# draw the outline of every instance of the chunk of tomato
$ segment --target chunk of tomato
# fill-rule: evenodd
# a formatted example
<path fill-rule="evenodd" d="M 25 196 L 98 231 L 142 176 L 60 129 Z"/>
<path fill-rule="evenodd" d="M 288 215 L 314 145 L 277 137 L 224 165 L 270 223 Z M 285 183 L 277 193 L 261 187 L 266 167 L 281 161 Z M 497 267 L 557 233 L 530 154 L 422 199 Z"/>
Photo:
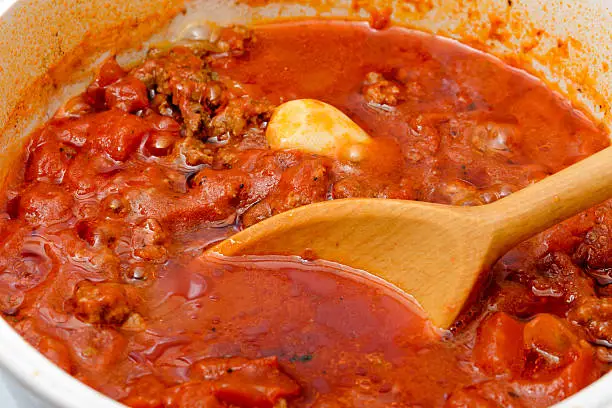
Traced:
<path fill-rule="evenodd" d="M 211 384 L 204 382 L 191 382 L 171 388 L 167 392 L 164 399 L 164 408 L 189 408 L 193 407 L 204 408 L 223 408 L 224 406 L 212 395 Z"/>
<path fill-rule="evenodd" d="M 89 142 L 93 147 L 106 153 L 113 159 L 119 161 L 125 161 L 138 147 L 144 135 L 150 128 L 147 122 L 137 116 L 126 113 L 118 109 L 111 109 L 111 110 L 96 114 L 92 119 L 92 125 L 89 132 Z"/>
<path fill-rule="evenodd" d="M 243 407 L 264 408 L 272 408 L 281 398 L 294 397 L 300 394 L 300 386 L 287 375 L 280 371 L 276 357 L 251 361 L 219 378 L 213 385 L 213 394 L 220 400 L 227 403 Z"/>
<path fill-rule="evenodd" d="M 519 376 L 524 366 L 523 337 L 523 324 L 505 313 L 496 313 L 484 320 L 478 329 L 478 334 L 473 353 L 475 364 L 490 375 L 499 375 L 504 374 L 512 376 Z"/>
<path fill-rule="evenodd" d="M 110 57 L 102 64 L 93 82 L 90 84 L 85 93 L 85 101 L 99 110 L 104 109 L 105 99 L 105 87 L 115 82 L 126 75 L 126 73 L 119 65 L 114 57 Z"/>
<path fill-rule="evenodd" d="M 105 92 L 105 96 L 106 106 L 109 108 L 115 108 L 130 113 L 146 108 L 149 104 L 147 89 L 143 82 L 131 76 L 127 76 L 106 87 Z"/>

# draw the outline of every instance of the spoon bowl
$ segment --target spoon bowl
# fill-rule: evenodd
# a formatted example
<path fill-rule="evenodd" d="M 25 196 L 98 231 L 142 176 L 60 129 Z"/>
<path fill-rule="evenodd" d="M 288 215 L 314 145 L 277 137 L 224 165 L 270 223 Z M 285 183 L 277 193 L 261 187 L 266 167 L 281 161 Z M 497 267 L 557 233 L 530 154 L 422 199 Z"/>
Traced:
<path fill-rule="evenodd" d="M 244 230 L 214 247 L 211 251 L 225 255 L 258 254 L 280 254 L 325 259 L 366 271 L 386 280 L 414 297 L 427 312 L 433 322 L 442 327 L 450 326 L 478 281 L 483 275 L 475 274 L 493 261 L 482 256 L 493 243 L 493 226 L 479 215 L 473 208 L 449 206 L 411 201 L 376 199 L 343 199 L 303 206 L 277 215 Z"/>

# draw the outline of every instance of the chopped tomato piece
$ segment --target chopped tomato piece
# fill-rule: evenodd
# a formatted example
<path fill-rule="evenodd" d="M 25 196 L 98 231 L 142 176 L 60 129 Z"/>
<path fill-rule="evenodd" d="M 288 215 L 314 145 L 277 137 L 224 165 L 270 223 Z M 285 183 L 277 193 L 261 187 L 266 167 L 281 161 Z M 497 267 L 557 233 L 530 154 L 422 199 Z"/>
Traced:
<path fill-rule="evenodd" d="M 120 79 L 114 83 L 106 87 L 105 92 L 105 100 L 108 108 L 116 108 L 124 111 L 130 113 L 146 108 L 149 104 L 147 90 L 146 86 L 139 80 L 131 76 L 127 76 Z"/>
<path fill-rule="evenodd" d="M 177 133 L 181 130 L 181 126 L 177 121 L 170 117 L 160 115 L 149 109 L 148 108 L 143 116 L 150 124 L 153 129 L 162 132 L 173 132 Z"/>
<path fill-rule="evenodd" d="M 281 371 L 276 357 L 271 357 L 255 360 L 251 360 L 240 357 L 232 358 L 211 358 L 199 361 L 192 366 L 190 373 L 192 378 L 202 380 L 209 381 L 212 386 L 212 392 L 220 401 L 243 407 L 273 407 L 280 399 L 297 396 L 300 392 L 300 386 L 292 379 Z"/>
<path fill-rule="evenodd" d="M 94 81 L 90 84 L 85 93 L 86 101 L 97 109 L 100 110 L 104 108 L 105 96 L 105 87 L 115 82 L 126 75 L 126 73 L 119 65 L 114 57 L 110 57 L 102 64 Z"/>
<path fill-rule="evenodd" d="M 64 178 L 64 183 L 68 184 L 78 195 L 92 192 L 97 187 L 101 184 L 102 177 L 99 175 L 100 171 L 100 162 L 107 161 L 113 161 L 109 158 L 96 154 L 89 154 L 89 152 L 84 152 L 84 154 L 77 155 L 77 157 L 72 161 Z"/>
<path fill-rule="evenodd" d="M 559 318 L 549 314 L 540 314 L 526 324 L 524 330 L 524 342 L 525 348 L 538 356 L 541 363 L 535 368 L 541 371 L 546 367 L 549 371 L 564 366 L 568 361 L 570 350 L 577 345 L 577 338 Z M 536 371 L 534 375 L 539 374 Z"/>
<path fill-rule="evenodd" d="M 214 383 L 214 394 L 219 400 L 243 407 L 272 408 L 280 398 L 294 397 L 300 394 L 300 386 L 288 376 L 280 371 L 276 357 L 251 361 L 236 369 L 227 370 L 227 373 Z"/>
<path fill-rule="evenodd" d="M 92 125 L 90 137 L 90 141 L 92 145 L 106 153 L 113 159 L 119 161 L 124 161 L 137 149 L 144 135 L 150 128 L 146 121 L 134 115 L 129 114 L 117 109 L 112 110 L 96 114 L 92 121 Z"/>
<path fill-rule="evenodd" d="M 510 316 L 504 313 L 495 313 L 484 321 L 480 326 L 478 330 L 478 335 L 473 354 L 476 365 L 491 375 L 507 374 L 512 376 L 519 375 L 522 370 L 524 364 L 523 343 L 523 324 L 519 322 Z"/>
<path fill-rule="evenodd" d="M 52 183 L 61 183 L 71 161 L 76 155 L 78 151 L 74 147 L 53 141 L 45 143 L 34 150 L 30 156 L 28 162 L 28 166 L 26 172 L 26 179 L 29 181 L 35 180 L 40 181 L 44 181 Z"/>
<path fill-rule="evenodd" d="M 73 216 L 72 208 L 73 204 L 73 199 L 71 195 L 59 186 L 49 185 L 42 188 L 38 188 L 34 185 L 30 189 L 25 192 L 21 198 L 19 210 L 19 216 L 32 225 L 50 225 L 65 221 Z"/>
<path fill-rule="evenodd" d="M 160 131 L 154 131 L 147 140 L 145 146 L 147 152 L 153 156 L 159 156 L 157 157 L 165 156 L 171 153 L 173 148 L 175 144 L 179 139 L 178 134 L 174 132 Z"/>
<path fill-rule="evenodd" d="M 201 408 L 222 408 L 225 406 L 219 402 L 212 393 L 211 384 L 206 382 L 194 382 L 180 385 L 172 388 L 167 391 L 164 400 L 164 408 L 190 408 L 194 407 Z"/>
<path fill-rule="evenodd" d="M 82 117 L 75 119 L 68 119 L 54 120 L 50 126 L 44 131 L 43 136 L 50 140 L 56 139 L 66 144 L 80 147 L 84 145 L 87 140 L 88 132 L 91 125 L 90 117 Z"/>
<path fill-rule="evenodd" d="M 595 365 L 595 360 L 593 348 L 587 345 L 583 345 L 572 349 L 566 357 L 573 361 L 559 371 L 552 375 L 549 373 L 545 378 L 541 375 L 529 380 L 520 380 L 515 383 L 522 393 L 529 396 L 532 401 L 533 405 L 542 406 L 549 406 L 576 393 L 599 377 Z"/>
<path fill-rule="evenodd" d="M 126 338 L 116 330 L 87 325 L 71 333 L 68 344 L 71 349 L 71 355 L 73 359 L 77 364 L 97 370 L 112 370 L 112 366 L 120 360 L 125 358 L 125 349 L 127 345 Z"/>
<path fill-rule="evenodd" d="M 525 348 L 528 352 L 528 358 L 522 380 L 517 380 L 516 384 L 523 393 L 535 399 L 538 405 L 550 405 L 575 393 L 589 384 L 599 376 L 594 369 L 595 361 L 593 348 L 585 342 L 580 340 L 561 319 L 549 314 L 540 314 L 525 325 L 524 334 L 524 340 Z"/>
<path fill-rule="evenodd" d="M 44 336 L 40 341 L 37 348 L 42 354 L 63 370 L 70 373 L 72 365 L 68 349 L 62 341 L 49 337 Z"/>
<path fill-rule="evenodd" d="M 127 387 L 128 395 L 119 402 L 132 408 L 163 408 L 163 397 L 166 387 L 158 380 L 154 376 L 149 375 L 139 378 Z"/>

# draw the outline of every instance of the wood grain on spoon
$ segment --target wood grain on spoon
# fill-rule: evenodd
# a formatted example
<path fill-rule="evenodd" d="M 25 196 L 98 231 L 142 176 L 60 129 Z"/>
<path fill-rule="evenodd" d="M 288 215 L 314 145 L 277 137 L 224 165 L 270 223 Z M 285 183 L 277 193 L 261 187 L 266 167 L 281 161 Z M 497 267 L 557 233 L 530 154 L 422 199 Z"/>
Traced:
<path fill-rule="evenodd" d="M 436 325 L 446 328 L 452 324 L 472 294 L 479 290 L 485 272 L 501 256 L 518 243 L 612 196 L 612 148 L 608 148 L 558 173 L 494 203 L 476 207 L 456 207 L 422 202 L 380 199 L 346 199 L 323 202 L 297 208 L 272 217 L 242 231 L 212 248 L 208 252 L 226 255 L 257 254 L 282 254 L 303 255 L 311 251 L 319 258 L 337 262 L 372 273 L 394 284 L 415 298 Z M 326 104 L 292 101 L 291 110 L 307 110 L 298 115 L 283 115 L 284 104 L 279 107 L 268 126 L 274 133 L 266 137 L 279 140 L 277 133 L 290 129 L 275 148 L 298 148 L 325 155 L 343 154 L 329 144 L 337 134 L 344 149 L 367 142 L 360 128 L 352 122 L 333 123 L 334 130 L 321 139 L 325 142 L 317 146 L 317 139 L 309 130 L 312 126 L 317 134 L 338 115 L 338 110 Z M 306 112 L 316 105 L 316 115 Z M 315 145 L 304 148 L 304 139 Z"/>

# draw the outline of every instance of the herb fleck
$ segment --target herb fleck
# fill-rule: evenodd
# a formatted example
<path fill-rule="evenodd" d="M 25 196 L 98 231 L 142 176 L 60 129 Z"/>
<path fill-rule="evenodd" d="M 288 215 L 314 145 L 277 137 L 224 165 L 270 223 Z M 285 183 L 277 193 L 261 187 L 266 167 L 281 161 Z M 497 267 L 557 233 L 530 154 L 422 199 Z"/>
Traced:
<path fill-rule="evenodd" d="M 313 359 L 313 355 L 311 354 L 305 354 L 303 355 L 294 355 L 290 360 L 290 362 L 307 362 L 312 360 Z"/>

